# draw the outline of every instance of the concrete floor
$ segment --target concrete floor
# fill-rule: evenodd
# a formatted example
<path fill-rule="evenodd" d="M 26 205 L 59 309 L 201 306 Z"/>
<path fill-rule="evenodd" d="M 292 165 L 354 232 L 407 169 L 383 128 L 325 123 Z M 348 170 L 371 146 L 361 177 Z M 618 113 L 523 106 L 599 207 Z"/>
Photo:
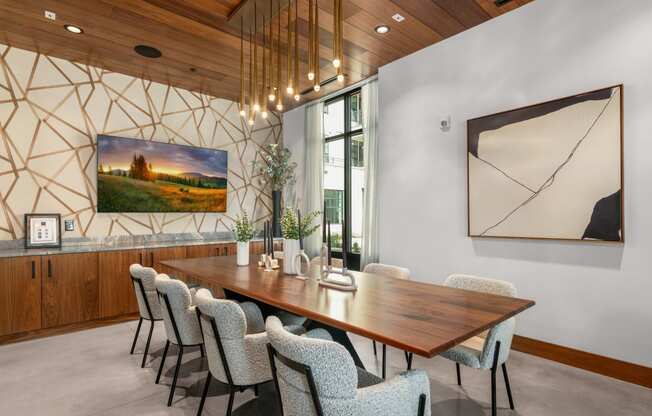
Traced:
<path fill-rule="evenodd" d="M 201 359 L 198 351 L 186 354 L 173 406 L 167 409 L 166 404 L 176 352 L 171 350 L 160 386 L 153 384 L 165 341 L 162 325 L 157 324 L 152 342 L 152 358 L 145 369 L 139 368 L 146 334 L 141 331 L 141 340 L 133 356 L 128 353 L 137 322 L 122 324 L 0 347 L 0 415 L 97 416 L 120 415 L 195 415 L 206 373 L 206 365 Z M 545 416 L 556 415 L 570 416 L 578 415 L 652 415 L 652 390 L 590 373 L 524 354 L 512 352 L 509 367 L 516 408 L 515 412 L 510 411 L 501 376 L 498 383 L 499 415 Z M 428 370 L 431 381 L 433 415 L 442 416 L 464 415 L 471 416 L 489 415 L 490 387 L 489 373 L 462 368 L 463 388 L 456 385 L 454 364 L 440 358 L 429 360 L 415 357 L 414 367 Z M 269 385 L 257 400 L 251 390 L 236 395 L 234 416 L 277 414 L 274 393 Z M 213 381 L 203 415 L 216 416 L 225 414 L 227 398 L 224 387 Z M 351 336 L 367 368 L 377 373 L 379 361 L 374 357 L 370 340 Z M 389 348 L 390 375 L 402 371 L 404 364 L 403 352 Z"/>

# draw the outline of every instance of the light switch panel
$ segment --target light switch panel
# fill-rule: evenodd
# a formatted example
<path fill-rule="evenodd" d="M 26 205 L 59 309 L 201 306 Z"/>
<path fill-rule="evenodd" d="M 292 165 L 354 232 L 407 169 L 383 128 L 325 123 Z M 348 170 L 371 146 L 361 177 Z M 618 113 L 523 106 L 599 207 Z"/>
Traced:
<path fill-rule="evenodd" d="M 75 224 L 73 219 L 65 219 L 64 222 L 64 227 L 65 231 L 74 231 L 75 225 L 73 224 Z"/>

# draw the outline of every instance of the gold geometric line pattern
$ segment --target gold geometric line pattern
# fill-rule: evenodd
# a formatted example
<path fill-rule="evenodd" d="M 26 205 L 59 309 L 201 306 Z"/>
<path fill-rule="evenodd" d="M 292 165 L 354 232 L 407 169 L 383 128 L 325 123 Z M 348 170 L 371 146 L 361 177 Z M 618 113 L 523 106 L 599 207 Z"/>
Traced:
<path fill-rule="evenodd" d="M 273 113 L 265 120 L 259 118 L 251 129 L 240 117 L 237 103 L 138 78 L 7 46 L 0 56 L 0 240 L 23 238 L 23 214 L 37 212 L 57 212 L 76 223 L 75 232 L 67 232 L 63 237 L 95 237 L 168 233 L 229 231 L 236 215 L 244 211 L 258 224 L 271 216 L 270 191 L 260 185 L 260 179 L 252 165 L 258 150 L 268 143 L 280 143 L 282 136 L 282 123 L 278 114 Z M 226 213 L 151 213 L 109 214 L 96 212 L 96 138 L 97 134 L 110 134 L 139 139 L 214 148 L 228 151 L 228 200 Z"/>

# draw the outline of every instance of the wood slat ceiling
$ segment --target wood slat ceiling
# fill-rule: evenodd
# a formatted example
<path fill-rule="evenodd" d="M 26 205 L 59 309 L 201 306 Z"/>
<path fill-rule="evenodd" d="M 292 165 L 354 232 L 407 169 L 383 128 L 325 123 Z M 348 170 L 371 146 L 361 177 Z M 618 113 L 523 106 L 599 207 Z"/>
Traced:
<path fill-rule="evenodd" d="M 227 22 L 228 14 L 238 6 L 238 0 L 0 0 L 0 43 L 6 44 L 151 80 L 234 100 L 239 98 L 239 32 Z M 492 0 L 343 0 L 345 70 L 347 85 L 375 74 L 379 67 L 534 0 L 514 0 L 498 8 Z M 330 61 L 332 54 L 332 0 L 320 0 L 320 32 L 321 80 L 336 75 Z M 299 0 L 299 28 L 302 65 L 301 74 L 307 72 L 305 64 L 308 41 L 308 0 Z M 138 44 L 149 44 L 161 50 L 164 56 L 156 61 L 141 57 L 132 50 Z M 313 99 L 342 87 L 340 83 L 332 83 L 317 93 L 306 94 L 303 101 Z M 65 23 L 81 26 L 86 32 L 82 35 L 73 35 L 62 28 Z M 392 30 L 386 35 L 375 34 L 374 28 L 380 24 L 387 24 Z M 57 15 L 56 23 L 45 19 L 44 10 L 54 11 Z M 406 18 L 401 24 L 390 17 L 398 12 Z M 304 75 L 299 90 L 309 89 L 310 83 Z M 282 12 L 282 28 L 286 26 L 287 14 Z"/>

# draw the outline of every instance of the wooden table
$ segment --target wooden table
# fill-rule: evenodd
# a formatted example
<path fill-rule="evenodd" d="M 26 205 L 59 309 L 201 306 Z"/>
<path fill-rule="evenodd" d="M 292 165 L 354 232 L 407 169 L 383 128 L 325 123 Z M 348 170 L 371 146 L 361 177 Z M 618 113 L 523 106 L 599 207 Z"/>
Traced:
<path fill-rule="evenodd" d="M 319 286 L 315 279 L 301 280 L 283 273 L 281 269 L 271 272 L 267 272 L 253 264 L 247 267 L 237 267 L 235 256 L 171 260 L 161 262 L 165 269 L 206 285 L 222 287 L 228 297 L 246 298 L 303 316 L 329 330 L 335 329 L 334 339 L 347 347 L 358 365 L 362 364 L 345 332 L 351 332 L 424 357 L 432 357 L 486 330 L 534 305 L 534 301 L 457 289 L 414 281 L 397 279 L 368 273 L 354 272 L 359 289 L 355 292 L 345 292 Z M 311 274 L 316 275 L 319 268 L 312 268 Z"/>

